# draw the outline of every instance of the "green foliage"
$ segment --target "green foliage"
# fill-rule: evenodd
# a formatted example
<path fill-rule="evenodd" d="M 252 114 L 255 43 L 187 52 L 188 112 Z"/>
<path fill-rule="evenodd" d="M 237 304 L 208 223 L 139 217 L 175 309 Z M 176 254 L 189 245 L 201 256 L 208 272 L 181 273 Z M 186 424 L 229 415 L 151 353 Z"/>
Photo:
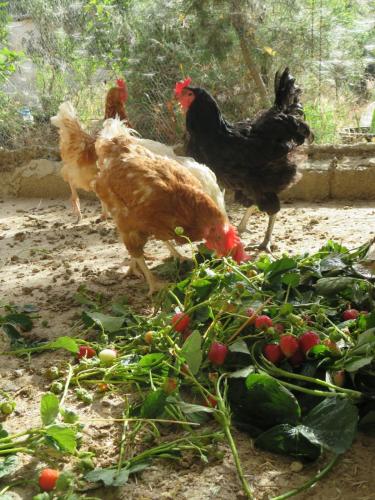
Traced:
<path fill-rule="evenodd" d="M 277 68 L 288 65 L 304 90 L 306 116 L 315 134 L 316 142 L 334 142 L 340 139 L 338 132 L 343 126 L 356 125 L 363 98 L 371 98 L 364 70 L 374 57 L 371 41 L 371 4 L 369 0 L 348 2 L 329 0 L 321 4 L 313 0 L 281 0 L 261 3 L 255 0 L 138 0 L 18 0 L 6 8 L 5 2 L 0 3 L 0 42 L 4 39 L 9 8 L 11 13 L 31 16 L 36 30 L 23 47 L 37 68 L 36 86 L 41 110 L 33 110 L 34 115 L 46 120 L 55 113 L 60 102 L 67 99 L 72 101 L 84 121 L 101 118 L 103 114 L 103 99 L 108 83 L 120 76 L 126 76 L 129 88 L 128 113 L 134 126 L 142 135 L 169 143 L 180 141 L 184 131 L 184 118 L 172 102 L 174 83 L 189 74 L 196 84 L 207 88 L 218 100 L 221 108 L 229 119 L 238 120 L 253 116 L 262 107 L 258 87 L 255 83 L 243 52 L 243 43 L 249 48 L 249 57 L 272 97 L 273 76 Z M 17 56 L 0 47 L 0 77 L 14 71 Z M 0 113 L 0 131 L 8 126 Z"/>

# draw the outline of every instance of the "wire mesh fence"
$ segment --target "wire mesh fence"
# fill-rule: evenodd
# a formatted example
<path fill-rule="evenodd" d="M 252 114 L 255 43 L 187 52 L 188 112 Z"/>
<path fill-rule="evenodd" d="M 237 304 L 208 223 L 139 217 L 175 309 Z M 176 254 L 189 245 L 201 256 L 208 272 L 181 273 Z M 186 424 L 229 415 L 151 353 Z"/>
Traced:
<path fill-rule="evenodd" d="M 63 100 L 71 100 L 77 108 L 79 116 L 90 127 L 103 116 L 105 92 L 118 77 L 125 77 L 129 89 L 128 114 L 132 124 L 143 136 L 171 144 L 180 141 L 184 131 L 184 119 L 173 100 L 173 88 L 176 81 L 190 74 L 195 84 L 207 88 L 219 102 L 221 109 L 230 119 L 239 120 L 252 116 L 271 102 L 273 74 L 280 67 L 289 65 L 304 90 L 305 111 L 319 143 L 339 140 L 342 127 L 358 127 L 362 113 L 373 99 L 374 65 L 374 47 L 370 33 L 374 23 L 371 17 L 371 1 L 339 2 L 332 0 L 272 0 L 266 4 L 253 0 L 14 0 L 0 4 L 0 44 L 5 49 L 18 52 L 17 59 L 6 66 L 8 56 L 0 53 L 0 146 L 12 147 L 31 142 L 55 141 L 55 135 L 49 125 L 49 119 Z"/>

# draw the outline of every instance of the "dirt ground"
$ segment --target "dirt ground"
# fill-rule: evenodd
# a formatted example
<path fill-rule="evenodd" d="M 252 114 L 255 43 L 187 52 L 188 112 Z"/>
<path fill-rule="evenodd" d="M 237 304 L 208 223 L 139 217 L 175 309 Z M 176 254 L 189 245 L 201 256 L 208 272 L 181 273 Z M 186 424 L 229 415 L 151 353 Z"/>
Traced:
<path fill-rule="evenodd" d="M 74 324 L 82 307 L 72 298 L 79 286 L 102 293 L 109 298 L 125 295 L 132 306 L 139 311 L 152 312 L 152 303 L 146 294 L 147 290 L 145 283 L 134 277 L 125 277 L 127 254 L 118 238 L 111 222 L 98 222 L 99 206 L 97 202 L 86 201 L 82 202 L 84 218 L 80 225 L 75 225 L 66 200 L 15 199 L 0 202 L 0 304 L 35 304 L 40 310 L 32 335 L 41 340 L 74 333 Z M 275 254 L 314 251 L 330 238 L 350 247 L 358 246 L 374 236 L 375 224 L 375 202 L 358 202 L 336 203 L 330 202 L 317 204 L 285 203 L 276 223 L 274 234 Z M 124 487 L 114 490 L 98 490 L 91 493 L 102 499 L 183 499 L 198 500 L 213 499 L 232 500 L 241 498 L 241 491 L 230 454 L 226 446 L 222 445 L 225 455 L 223 461 L 204 466 L 196 460 L 177 465 L 159 461 Z M 0 356 L 1 388 L 14 394 L 17 405 L 16 412 L 4 423 L 7 431 L 20 431 L 39 423 L 39 397 L 49 388 L 44 374 L 45 368 L 65 358 L 63 353 L 33 356 L 30 361 L 4 355 Z M 331 500 L 373 499 L 375 488 L 375 439 L 360 435 L 351 449 L 332 473 L 308 492 L 295 497 L 300 499 Z M 248 481 L 254 486 L 256 499 L 267 499 L 299 485 L 315 474 L 325 463 L 324 459 L 297 472 L 293 460 L 254 449 L 249 438 L 244 434 L 234 432 Z M 97 450 L 100 465 L 111 463 L 116 457 L 118 442 L 113 427 L 103 419 L 119 415 L 122 407 L 115 395 L 97 398 L 91 407 L 79 406 L 79 412 L 86 427 L 84 431 L 84 441 Z M 249 223 L 250 233 L 244 236 L 246 243 L 262 241 L 267 218 L 261 213 L 253 215 Z M 166 249 L 158 242 L 150 242 L 146 249 L 149 264 L 153 267 L 168 255 Z M 36 461 L 25 460 L 23 467 L 16 477 L 30 477 L 41 464 Z M 14 489 L 21 499 L 30 500 L 37 490 L 28 487 Z M 233 221 L 238 222 L 244 210 L 241 206 L 229 205 L 229 213 L 233 215 Z M 7 340 L 0 333 L 0 353 L 8 348 Z M 73 408 L 78 403 L 68 401 Z"/>

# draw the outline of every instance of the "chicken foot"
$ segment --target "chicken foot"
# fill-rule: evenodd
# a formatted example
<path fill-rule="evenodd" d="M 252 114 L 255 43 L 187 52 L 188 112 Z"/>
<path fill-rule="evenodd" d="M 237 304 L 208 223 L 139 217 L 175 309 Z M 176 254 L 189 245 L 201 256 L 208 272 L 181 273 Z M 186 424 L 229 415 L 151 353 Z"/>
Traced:
<path fill-rule="evenodd" d="M 271 247 L 271 238 L 276 218 L 276 214 L 271 214 L 273 215 L 269 215 L 268 223 L 265 235 L 263 240 L 260 244 L 255 247 L 266 252 L 272 254 Z M 238 233 L 241 234 L 247 230 L 247 223 L 250 217 L 257 209 L 255 206 L 250 206 L 246 211 L 238 227 Z M 254 248 L 254 246 L 250 245 L 246 248 Z"/>
<path fill-rule="evenodd" d="M 265 235 L 263 240 L 260 244 L 255 246 L 257 248 L 260 250 L 263 250 L 268 253 L 272 255 L 271 246 L 271 238 L 276 218 L 276 214 L 271 214 L 273 215 L 269 215 L 268 223 Z M 247 249 L 254 248 L 254 246 L 255 245 L 250 245 L 246 247 Z"/>
<path fill-rule="evenodd" d="M 128 270 L 126 273 L 126 276 L 134 275 L 140 278 L 144 278 L 144 275 L 140 269 L 139 270 L 138 264 L 135 258 L 131 258 Z"/>

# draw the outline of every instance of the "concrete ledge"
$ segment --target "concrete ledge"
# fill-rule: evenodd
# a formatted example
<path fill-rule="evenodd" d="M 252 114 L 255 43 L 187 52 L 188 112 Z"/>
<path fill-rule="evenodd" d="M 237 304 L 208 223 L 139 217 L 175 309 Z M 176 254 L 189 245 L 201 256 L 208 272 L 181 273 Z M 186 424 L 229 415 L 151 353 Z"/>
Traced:
<path fill-rule="evenodd" d="M 375 199 L 375 144 L 363 144 L 346 146 L 317 146 L 310 155 L 310 147 L 304 148 L 304 152 L 308 153 L 308 157 L 299 161 L 300 170 L 303 175 L 300 181 L 290 189 L 282 193 L 282 199 L 293 200 L 318 201 L 330 199 Z M 11 152 L 13 169 L 4 168 L 4 162 L 0 167 L 0 197 L 10 197 L 69 198 L 70 194 L 69 185 L 60 177 L 61 162 L 54 159 L 28 159 L 37 152 L 32 148 L 26 155 L 26 161 L 20 166 L 13 167 L 22 161 L 22 152 L 13 152 L 0 151 L 0 160 L 4 160 Z M 81 191 L 80 197 L 95 198 L 94 194 Z M 54 150 L 48 150 L 48 157 L 59 154 Z"/>

